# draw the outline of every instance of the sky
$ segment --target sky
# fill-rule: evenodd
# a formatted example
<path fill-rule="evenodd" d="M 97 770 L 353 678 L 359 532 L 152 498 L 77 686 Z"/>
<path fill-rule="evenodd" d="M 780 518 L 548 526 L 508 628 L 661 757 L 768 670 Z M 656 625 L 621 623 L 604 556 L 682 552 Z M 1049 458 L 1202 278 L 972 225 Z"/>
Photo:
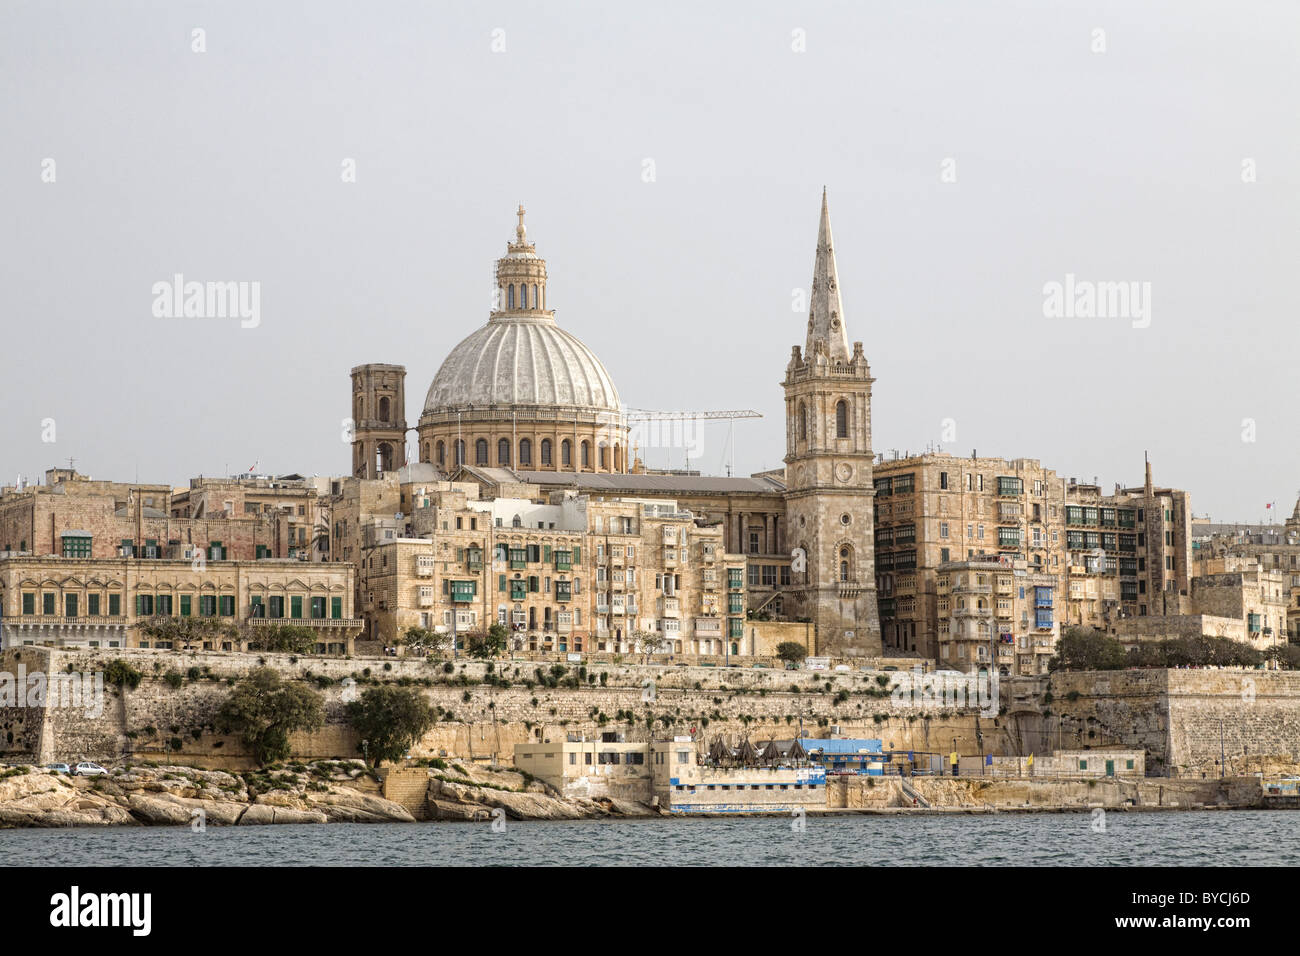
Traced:
<path fill-rule="evenodd" d="M 693 467 L 711 473 L 741 474 L 780 466 L 784 450 L 782 379 L 792 345 L 803 344 L 821 195 L 827 187 L 846 324 L 872 364 L 875 450 L 1037 458 L 1064 478 L 1137 485 L 1149 453 L 1157 484 L 1188 489 L 1195 515 L 1231 522 L 1288 516 L 1300 491 L 1296 374 L 1300 293 L 1300 6 L 1285 2 L 677 3 L 8 2 L 0 6 L 0 273 L 5 395 L 0 425 L 0 482 L 68 464 L 97 478 L 186 484 L 191 476 L 242 472 L 347 474 L 350 368 L 371 361 L 405 365 L 410 425 L 445 354 L 487 320 L 493 272 L 525 204 L 529 238 L 549 264 L 548 306 L 606 365 L 628 407 L 669 410 L 756 409 L 764 418 L 703 426 Z M 258 289 L 256 319 L 170 312 L 158 289 L 175 277 Z M 1119 285 L 1132 296 L 1110 315 L 1078 296 Z M 650 448 L 649 465 L 684 467 L 682 449 Z M 1069 289 L 1070 308 L 1052 306 L 1055 288 Z"/>

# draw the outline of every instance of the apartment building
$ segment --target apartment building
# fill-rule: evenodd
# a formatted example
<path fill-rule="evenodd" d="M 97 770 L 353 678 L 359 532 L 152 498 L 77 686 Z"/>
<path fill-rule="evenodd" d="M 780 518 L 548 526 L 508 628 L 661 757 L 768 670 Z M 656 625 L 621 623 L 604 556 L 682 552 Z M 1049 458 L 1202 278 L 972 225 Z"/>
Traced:
<path fill-rule="evenodd" d="M 938 566 L 936 578 L 936 600 L 938 619 L 938 666 L 968 672 L 972 669 L 996 667 L 1001 676 L 1028 676 L 1046 673 L 1060 635 L 1057 594 L 1059 579 L 1057 575 L 1032 571 L 1023 559 L 1005 557 L 946 562 Z"/>
<path fill-rule="evenodd" d="M 940 566 L 953 562 L 981 559 L 1021 561 L 1027 573 L 1062 577 L 1065 572 L 1064 531 L 1065 488 L 1063 480 L 1035 459 L 963 458 L 940 452 L 879 460 L 875 466 L 875 568 L 885 652 L 914 653 L 941 661 L 937 580 Z"/>

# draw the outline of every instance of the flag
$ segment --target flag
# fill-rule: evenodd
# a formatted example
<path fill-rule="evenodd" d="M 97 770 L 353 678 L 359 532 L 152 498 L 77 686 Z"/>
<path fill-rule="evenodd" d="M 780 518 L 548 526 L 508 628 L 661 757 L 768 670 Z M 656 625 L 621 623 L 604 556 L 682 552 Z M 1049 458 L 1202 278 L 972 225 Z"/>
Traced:
<path fill-rule="evenodd" d="M 254 471 L 258 463 L 259 462 L 255 462 L 253 465 L 249 467 L 248 472 L 251 473 Z"/>
<path fill-rule="evenodd" d="M 1273 503 L 1267 503 L 1265 507 L 1267 508 L 1265 509 L 1270 509 L 1273 507 Z"/>

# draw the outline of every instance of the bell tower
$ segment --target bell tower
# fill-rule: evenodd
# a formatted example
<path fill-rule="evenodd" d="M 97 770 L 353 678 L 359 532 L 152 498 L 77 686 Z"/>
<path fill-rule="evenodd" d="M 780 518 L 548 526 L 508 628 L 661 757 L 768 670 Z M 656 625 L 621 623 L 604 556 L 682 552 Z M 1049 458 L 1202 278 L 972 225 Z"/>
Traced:
<path fill-rule="evenodd" d="M 818 654 L 840 657 L 877 657 L 883 652 L 874 571 L 874 493 L 870 406 L 872 379 L 861 341 L 849 347 L 835 260 L 826 192 L 822 202 L 805 347 L 794 346 L 784 381 L 787 432 L 786 475 L 787 540 L 804 554 L 802 560 L 796 555 L 791 580 L 793 586 L 791 614 L 809 617 L 816 625 Z"/>
<path fill-rule="evenodd" d="M 382 472 L 402 468 L 406 464 L 405 441 L 404 380 L 406 371 L 403 365 L 367 364 L 352 368 L 352 475 L 373 480 Z"/>

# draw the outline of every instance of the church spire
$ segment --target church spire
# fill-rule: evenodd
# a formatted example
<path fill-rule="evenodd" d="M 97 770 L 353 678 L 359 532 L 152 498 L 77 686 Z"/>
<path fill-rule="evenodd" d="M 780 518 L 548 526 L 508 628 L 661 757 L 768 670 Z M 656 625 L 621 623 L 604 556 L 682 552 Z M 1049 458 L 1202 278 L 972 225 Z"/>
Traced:
<path fill-rule="evenodd" d="M 808 360 L 812 360 L 818 350 L 824 349 L 827 359 L 833 362 L 850 360 L 851 354 L 844 319 L 830 224 L 827 194 L 824 187 L 811 294 L 811 304 L 805 353 Z"/>

